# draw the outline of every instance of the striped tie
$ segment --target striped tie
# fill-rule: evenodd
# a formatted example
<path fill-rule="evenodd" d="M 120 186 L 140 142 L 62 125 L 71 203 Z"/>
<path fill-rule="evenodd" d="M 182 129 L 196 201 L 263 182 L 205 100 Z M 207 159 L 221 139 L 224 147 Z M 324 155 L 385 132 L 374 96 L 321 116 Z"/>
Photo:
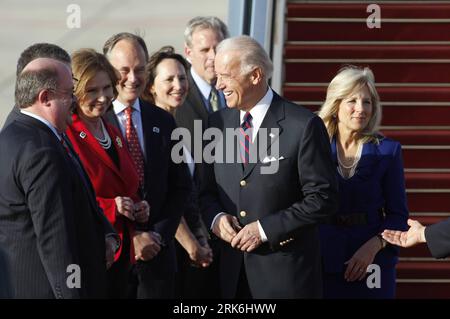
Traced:
<path fill-rule="evenodd" d="M 239 139 L 241 155 L 242 162 L 244 166 L 249 163 L 250 157 L 250 146 L 252 142 L 251 140 L 252 138 L 252 118 L 251 113 L 247 112 L 244 117 L 244 121 L 243 122 L 240 126 L 240 139 Z"/>
<path fill-rule="evenodd" d="M 132 115 L 132 111 L 133 111 L 132 107 L 128 107 L 125 109 L 126 123 L 126 137 L 129 150 L 137 171 L 139 178 L 141 186 L 145 185 L 144 184 L 144 159 L 137 134 L 137 133 L 133 124 Z"/>

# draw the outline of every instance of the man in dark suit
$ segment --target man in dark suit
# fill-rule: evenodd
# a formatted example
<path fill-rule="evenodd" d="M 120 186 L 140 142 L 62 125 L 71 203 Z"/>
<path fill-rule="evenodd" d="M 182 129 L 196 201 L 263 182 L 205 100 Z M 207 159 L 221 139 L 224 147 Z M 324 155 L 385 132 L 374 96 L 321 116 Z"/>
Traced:
<path fill-rule="evenodd" d="M 184 141 L 191 155 L 195 155 L 194 141 L 197 137 L 194 133 L 194 126 L 198 126 L 198 133 L 200 137 L 207 124 L 208 115 L 227 106 L 223 94 L 215 89 L 216 77 L 214 67 L 214 62 L 216 47 L 224 38 L 228 38 L 229 32 L 227 27 L 219 18 L 211 16 L 199 16 L 190 20 L 187 24 L 184 34 L 185 41 L 184 50 L 186 58 L 191 64 L 187 74 L 189 89 L 185 102 L 176 109 L 175 116 L 178 127 L 187 128 L 192 138 L 188 141 Z M 204 242 L 204 246 L 213 250 L 213 262 L 206 268 L 193 267 L 188 258 L 184 264 L 182 285 L 183 295 L 189 298 L 219 298 L 219 278 L 218 274 L 219 250 L 217 239 L 213 237 Z M 209 237 L 208 231 L 204 225 L 200 223 L 200 228 L 192 229 L 193 232 L 203 233 Z M 202 150 L 202 140 L 197 138 L 197 152 Z M 193 175 L 194 183 L 198 182 L 196 168 Z M 196 213 L 193 209 L 192 214 Z"/>
<path fill-rule="evenodd" d="M 212 165 L 204 165 L 201 179 L 200 202 L 206 223 L 223 242 L 220 267 L 222 298 L 320 298 L 322 294 L 320 251 L 317 223 L 327 219 L 337 209 L 337 193 L 335 175 L 330 152 L 330 144 L 322 120 L 306 109 L 283 99 L 270 89 L 268 82 L 273 70 L 272 63 L 263 48 L 253 39 L 246 35 L 222 41 L 217 48 L 215 68 L 218 77 L 216 87 L 224 93 L 228 108 L 212 114 L 209 119 L 209 127 L 219 129 L 223 134 L 217 137 L 215 160 Z M 239 139 L 237 153 L 239 160 L 229 154 L 236 150 L 235 137 Z"/>
<path fill-rule="evenodd" d="M 0 188 L 3 192 L 0 201 L 0 247 L 4 249 L 10 269 L 9 276 L 12 288 L 12 296 L 16 298 L 102 298 L 106 296 L 106 266 L 105 257 L 111 261 L 113 257 L 116 234 L 97 206 L 88 182 L 81 173 L 81 168 L 62 135 L 70 118 L 70 112 L 73 101 L 73 86 L 71 72 L 69 66 L 53 59 L 39 58 L 28 64 L 16 81 L 16 104 L 20 109 L 13 120 L 0 134 L 0 148 L 9 152 L 0 152 Z"/>
<path fill-rule="evenodd" d="M 10 272 L 6 257 L 6 256 L 4 252 L 0 247 L 0 299 L 12 298 L 12 294 L 11 289 L 9 275 Z"/>
<path fill-rule="evenodd" d="M 145 43 L 141 37 L 128 33 L 119 33 L 107 40 L 102 50 L 115 69 L 119 72 L 121 77 L 116 87 L 118 91 L 118 97 L 113 103 L 113 108 L 107 112 L 106 119 L 120 129 L 126 140 L 136 166 L 141 173 L 141 185 L 143 192 L 143 197 L 150 205 L 150 214 L 149 223 L 139 232 L 134 236 L 134 241 L 137 263 L 133 270 L 133 275 L 136 280 L 134 290 L 138 298 L 172 298 L 174 294 L 174 278 L 176 270 L 176 263 L 174 241 L 174 236 L 191 189 L 188 170 L 184 163 L 176 164 L 171 160 L 171 151 L 175 141 L 171 141 L 171 133 L 176 127 L 175 121 L 171 115 L 163 110 L 138 98 L 144 90 L 144 75 L 145 65 L 148 58 L 148 53 Z"/>
<path fill-rule="evenodd" d="M 20 56 L 17 63 L 16 70 L 16 76 L 20 75 L 25 67 L 32 61 L 38 58 L 48 58 L 56 60 L 65 63 L 70 66 L 71 60 L 69 54 L 63 49 L 56 45 L 49 43 L 37 43 L 30 46 L 23 51 Z M 14 121 L 14 120 L 20 112 L 20 109 L 15 105 L 8 115 L 3 127 L 4 128 Z"/>
<path fill-rule="evenodd" d="M 200 122 L 203 128 L 207 125 L 208 114 L 222 108 L 226 107 L 224 98 L 222 94 L 216 91 L 215 87 L 216 77 L 214 67 L 214 62 L 216 47 L 223 39 L 229 36 L 228 28 L 219 18 L 210 16 L 204 17 L 199 16 L 192 19 L 188 22 L 184 35 L 185 39 L 184 50 L 186 58 L 192 65 L 188 73 L 189 90 L 185 101 L 176 111 L 175 116 L 178 127 L 188 128 L 191 135 L 191 142 L 193 141 L 194 133 L 194 124 L 196 120 Z M 190 152 L 193 154 L 193 143 L 187 143 Z"/>

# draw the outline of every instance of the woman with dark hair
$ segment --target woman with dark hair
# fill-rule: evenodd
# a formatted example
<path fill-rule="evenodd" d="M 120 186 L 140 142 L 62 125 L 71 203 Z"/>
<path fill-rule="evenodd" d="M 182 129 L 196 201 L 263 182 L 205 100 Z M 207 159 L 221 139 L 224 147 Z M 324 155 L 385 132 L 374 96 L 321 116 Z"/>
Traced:
<path fill-rule="evenodd" d="M 203 293 L 208 290 L 199 287 L 207 281 L 194 279 L 205 274 L 205 270 L 201 269 L 209 266 L 212 261 L 212 251 L 208 244 L 208 234 L 201 220 L 195 188 L 193 184 L 193 191 L 186 210 L 183 215 L 175 236 L 179 244 L 177 248 L 178 270 L 176 281 L 177 297 L 188 298 L 202 297 L 207 298 Z M 184 101 L 188 92 L 187 70 L 188 66 L 184 58 L 175 52 L 172 46 L 165 46 L 151 56 L 146 67 L 146 84 L 143 98 L 168 112 L 174 116 L 177 109 Z M 193 178 L 195 167 L 191 156 L 186 147 L 183 147 L 184 155 Z"/>
<path fill-rule="evenodd" d="M 72 72 L 77 81 L 75 85 L 75 93 L 78 103 L 72 116 L 72 124 L 68 127 L 66 132 L 91 180 L 95 190 L 97 200 L 105 215 L 114 227 L 122 240 L 122 246 L 117 252 L 113 263 L 108 270 L 108 295 L 112 298 L 127 298 L 128 274 L 130 263 L 134 261 L 133 234 L 136 223 L 147 223 L 149 216 L 149 204 L 145 201 L 141 201 L 139 192 L 140 188 L 138 174 L 121 133 L 101 118 L 111 106 L 111 102 L 118 95 L 115 86 L 118 80 L 114 69 L 103 55 L 91 49 L 82 49 L 75 52 L 72 56 Z"/>

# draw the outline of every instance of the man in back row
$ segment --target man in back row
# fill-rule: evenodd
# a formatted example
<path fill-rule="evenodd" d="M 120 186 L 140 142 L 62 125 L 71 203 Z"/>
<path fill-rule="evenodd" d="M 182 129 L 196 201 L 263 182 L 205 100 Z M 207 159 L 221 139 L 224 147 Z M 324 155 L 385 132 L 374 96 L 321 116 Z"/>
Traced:
<path fill-rule="evenodd" d="M 186 59 L 191 63 L 191 67 L 188 73 L 189 90 L 186 100 L 177 110 L 175 116 L 178 126 L 188 129 L 191 135 L 191 141 L 193 141 L 194 133 L 194 120 L 200 120 L 204 129 L 207 123 L 208 115 L 227 106 L 222 93 L 217 91 L 215 87 L 216 81 L 216 76 L 214 67 L 214 63 L 216 48 L 221 41 L 229 36 L 228 28 L 218 17 L 197 17 L 190 20 L 187 25 L 184 36 L 185 39 L 184 48 Z M 194 154 L 193 144 L 188 142 L 189 151 Z"/>
<path fill-rule="evenodd" d="M 214 66 L 216 47 L 221 41 L 229 36 L 228 28 L 219 18 L 211 16 L 198 16 L 188 21 L 184 34 L 184 51 L 186 59 L 190 62 L 191 66 L 187 74 L 189 85 L 189 90 L 185 101 L 175 112 L 176 121 L 178 126 L 189 130 L 192 140 L 185 142 L 192 156 L 194 154 L 194 123 L 201 124 L 201 135 L 206 126 L 208 115 L 218 110 L 227 107 L 222 93 L 215 89 L 216 77 Z M 218 265 L 219 261 L 218 240 L 211 238 L 206 244 L 213 250 L 213 261 L 207 268 L 199 268 L 191 265 L 188 257 L 181 264 L 179 287 L 181 295 L 187 298 L 219 298 L 219 288 Z M 200 230 L 210 239 L 209 232 L 203 224 Z M 202 151 L 202 139 L 196 141 L 198 150 Z M 198 169 L 195 168 L 193 174 L 194 182 L 197 182 Z"/>

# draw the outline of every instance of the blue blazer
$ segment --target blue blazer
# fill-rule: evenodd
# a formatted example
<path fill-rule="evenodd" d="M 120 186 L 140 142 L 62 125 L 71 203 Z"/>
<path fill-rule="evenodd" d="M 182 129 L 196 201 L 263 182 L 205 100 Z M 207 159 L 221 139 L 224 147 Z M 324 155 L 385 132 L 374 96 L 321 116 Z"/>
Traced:
<path fill-rule="evenodd" d="M 321 248 L 323 259 L 324 271 L 328 273 L 336 273 L 345 271 L 345 262 L 350 259 L 353 255 L 367 240 L 386 229 L 406 230 L 408 214 L 401 147 L 400 143 L 388 138 L 379 135 L 379 144 L 371 142 L 364 144 L 361 156 L 354 175 L 347 180 L 337 173 L 337 177 L 339 185 L 339 207 L 337 215 L 356 214 L 366 214 L 367 225 L 339 226 L 332 223 L 320 227 Z M 382 267 L 394 267 L 397 262 L 398 249 L 389 245 L 376 255 L 374 262 Z M 331 144 L 333 160 L 337 169 L 338 164 L 335 137 Z"/>

